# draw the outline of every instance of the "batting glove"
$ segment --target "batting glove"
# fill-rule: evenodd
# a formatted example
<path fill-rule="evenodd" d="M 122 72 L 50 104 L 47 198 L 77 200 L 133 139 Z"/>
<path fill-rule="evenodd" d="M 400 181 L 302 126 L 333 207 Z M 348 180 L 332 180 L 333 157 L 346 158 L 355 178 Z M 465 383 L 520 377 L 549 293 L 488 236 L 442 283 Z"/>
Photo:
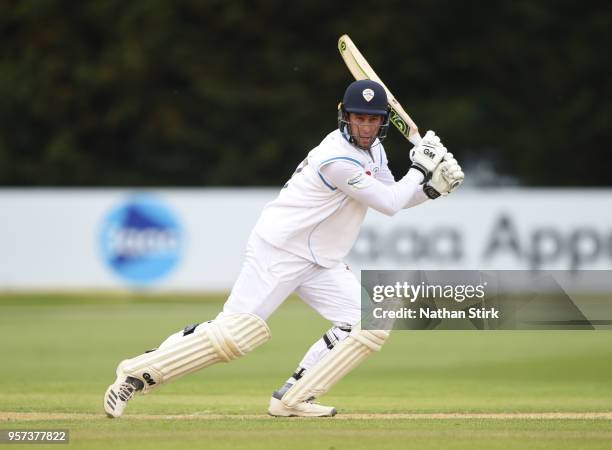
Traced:
<path fill-rule="evenodd" d="M 445 196 L 457 189 L 464 179 L 464 174 L 460 166 L 457 161 L 449 151 L 444 157 L 442 162 L 435 169 L 432 174 L 431 180 L 423 186 L 423 190 L 428 197 L 432 199 L 438 198 L 440 195 Z"/>
<path fill-rule="evenodd" d="M 434 132 L 430 130 L 425 134 L 420 143 L 411 150 L 410 155 L 412 163 L 411 167 L 420 171 L 424 176 L 424 181 L 428 181 L 431 177 L 432 173 L 439 164 L 447 151 L 441 142 L 440 139 Z"/>

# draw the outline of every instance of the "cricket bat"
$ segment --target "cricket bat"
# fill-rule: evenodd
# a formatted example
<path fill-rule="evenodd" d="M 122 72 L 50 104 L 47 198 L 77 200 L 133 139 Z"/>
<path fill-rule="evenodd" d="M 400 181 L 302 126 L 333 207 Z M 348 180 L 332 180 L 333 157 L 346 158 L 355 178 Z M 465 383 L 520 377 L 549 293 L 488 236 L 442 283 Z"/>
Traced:
<path fill-rule="evenodd" d="M 405 138 L 409 140 L 412 144 L 417 145 L 422 140 L 417 126 L 386 86 L 381 80 L 355 45 L 348 35 L 344 34 L 339 39 L 338 44 L 338 48 L 342 57 L 348 68 L 356 80 L 369 79 L 377 82 L 382 85 L 386 92 L 391 110 L 389 119 Z"/>

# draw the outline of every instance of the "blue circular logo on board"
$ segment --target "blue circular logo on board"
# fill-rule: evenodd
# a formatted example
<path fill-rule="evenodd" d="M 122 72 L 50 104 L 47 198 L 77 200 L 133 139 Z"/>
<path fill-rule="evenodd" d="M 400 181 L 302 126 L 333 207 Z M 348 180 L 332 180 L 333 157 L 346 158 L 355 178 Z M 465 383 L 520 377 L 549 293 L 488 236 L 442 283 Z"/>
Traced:
<path fill-rule="evenodd" d="M 181 225 L 172 211 L 156 198 L 144 195 L 131 197 L 127 201 L 110 211 L 105 218 L 101 230 L 99 241 L 103 258 L 112 271 L 126 281 L 137 284 L 147 284 L 161 279 L 173 270 L 179 262 L 182 252 L 184 235 Z"/>

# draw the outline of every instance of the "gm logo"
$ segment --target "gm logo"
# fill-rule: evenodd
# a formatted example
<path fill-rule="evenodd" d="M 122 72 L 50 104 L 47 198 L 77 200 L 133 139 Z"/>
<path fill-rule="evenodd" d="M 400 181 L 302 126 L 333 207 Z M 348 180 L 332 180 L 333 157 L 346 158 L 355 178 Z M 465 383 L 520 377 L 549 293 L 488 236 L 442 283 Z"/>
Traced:
<path fill-rule="evenodd" d="M 136 284 L 147 284 L 161 279 L 174 269 L 180 260 L 183 248 L 184 234 L 181 226 L 178 220 L 171 210 L 159 200 L 152 196 L 146 195 L 137 195 L 129 198 L 123 203 L 111 210 L 104 219 L 99 237 L 99 244 L 102 256 L 105 262 L 115 274 L 126 281 Z"/>

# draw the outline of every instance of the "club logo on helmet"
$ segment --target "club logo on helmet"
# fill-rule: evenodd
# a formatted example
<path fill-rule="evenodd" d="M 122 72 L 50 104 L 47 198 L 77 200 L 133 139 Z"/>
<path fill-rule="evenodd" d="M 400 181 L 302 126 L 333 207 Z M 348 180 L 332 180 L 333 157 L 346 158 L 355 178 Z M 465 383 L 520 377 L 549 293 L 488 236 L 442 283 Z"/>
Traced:
<path fill-rule="evenodd" d="M 363 90 L 362 94 L 364 98 L 367 102 L 370 102 L 374 96 L 374 92 L 372 89 L 366 88 L 368 89 Z"/>

